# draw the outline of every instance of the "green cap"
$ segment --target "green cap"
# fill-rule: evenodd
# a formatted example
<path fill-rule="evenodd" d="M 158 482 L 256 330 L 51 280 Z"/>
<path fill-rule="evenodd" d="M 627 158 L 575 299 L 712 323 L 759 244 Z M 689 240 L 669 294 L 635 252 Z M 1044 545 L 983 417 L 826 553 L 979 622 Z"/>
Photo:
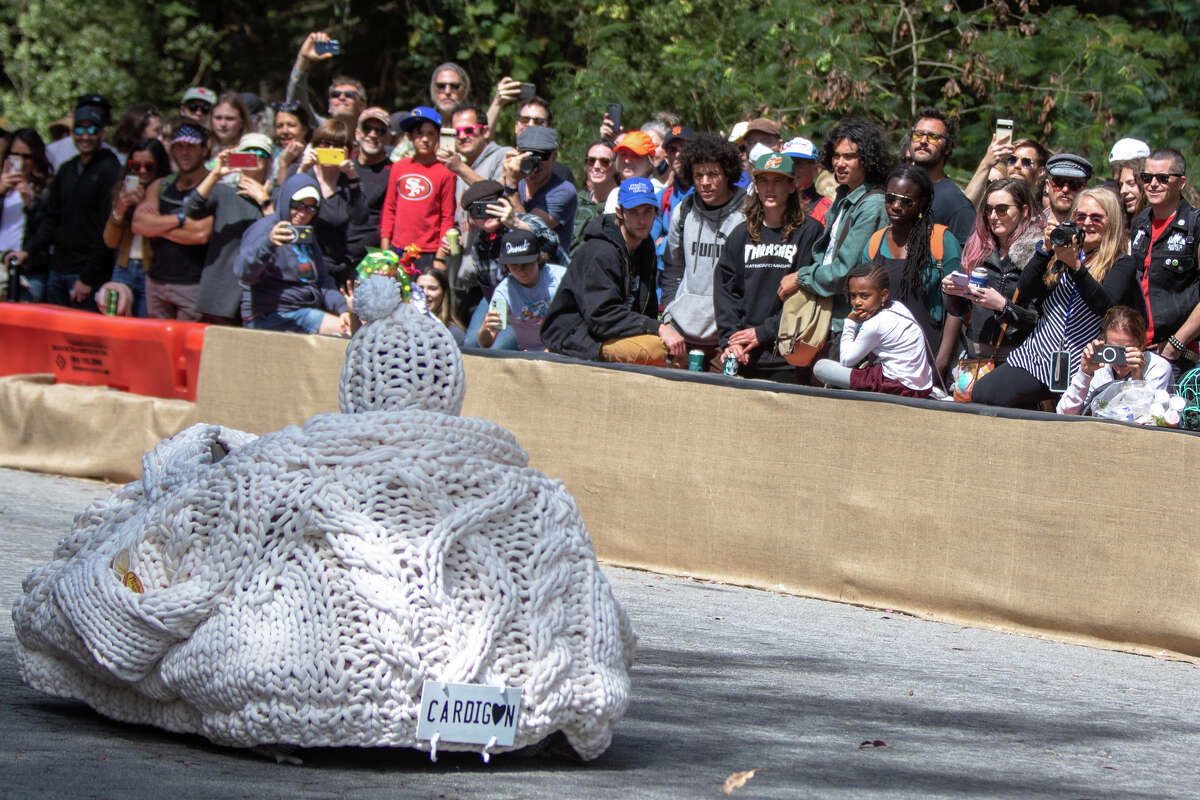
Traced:
<path fill-rule="evenodd" d="M 755 159 L 752 172 L 756 176 L 763 173 L 777 173 L 790 178 L 793 174 L 793 162 L 791 157 L 780 153 L 770 152 L 762 155 Z"/>

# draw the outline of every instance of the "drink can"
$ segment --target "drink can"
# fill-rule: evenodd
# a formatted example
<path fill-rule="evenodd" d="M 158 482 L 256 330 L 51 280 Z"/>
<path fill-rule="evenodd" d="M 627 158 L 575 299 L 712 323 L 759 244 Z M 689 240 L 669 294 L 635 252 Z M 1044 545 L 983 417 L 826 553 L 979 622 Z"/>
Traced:
<path fill-rule="evenodd" d="M 732 355 L 727 355 L 724 360 L 723 373 L 726 376 L 737 376 L 739 364 L 736 357 Z"/>
<path fill-rule="evenodd" d="M 106 294 L 106 315 L 111 316 L 117 315 L 118 303 L 118 291 L 114 289 L 109 289 Z"/>
<path fill-rule="evenodd" d="M 704 352 L 699 349 L 694 349 L 689 351 L 688 356 L 688 371 L 703 371 L 704 367 Z"/>
<path fill-rule="evenodd" d="M 983 289 L 987 287 L 988 279 L 988 269 L 981 267 L 974 268 L 970 274 L 969 283 L 970 287 L 974 288 Z"/>
<path fill-rule="evenodd" d="M 455 228 L 450 228 L 446 233 L 444 238 L 448 251 L 450 255 L 461 255 L 461 247 L 460 232 Z"/>

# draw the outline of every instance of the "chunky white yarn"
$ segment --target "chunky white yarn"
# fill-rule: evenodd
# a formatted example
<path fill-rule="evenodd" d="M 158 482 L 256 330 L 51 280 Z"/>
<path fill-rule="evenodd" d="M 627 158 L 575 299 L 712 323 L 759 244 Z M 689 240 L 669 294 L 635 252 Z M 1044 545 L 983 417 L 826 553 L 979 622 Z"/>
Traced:
<path fill-rule="evenodd" d="M 562 485 L 529 468 L 527 456 L 508 432 L 489 421 L 454 416 L 462 401 L 462 367 L 452 340 L 440 323 L 402 304 L 359 331 L 349 348 L 341 389 L 341 408 L 359 413 L 326 414 L 262 437 L 199 424 L 160 444 L 143 459 L 144 477 L 83 511 L 49 563 L 31 573 L 13 610 L 21 675 L 35 689 L 82 700 L 112 718 L 201 734 L 230 745 L 405 746 L 429 750 L 415 735 L 423 680 L 522 686 L 522 708 L 512 749 L 521 748 L 560 729 L 583 758 L 595 758 L 610 744 L 612 726 L 627 708 L 635 634 L 598 566 L 575 503 Z M 146 591 L 140 595 L 121 584 L 126 561 Z M 439 750 L 479 750 L 442 741 Z"/>

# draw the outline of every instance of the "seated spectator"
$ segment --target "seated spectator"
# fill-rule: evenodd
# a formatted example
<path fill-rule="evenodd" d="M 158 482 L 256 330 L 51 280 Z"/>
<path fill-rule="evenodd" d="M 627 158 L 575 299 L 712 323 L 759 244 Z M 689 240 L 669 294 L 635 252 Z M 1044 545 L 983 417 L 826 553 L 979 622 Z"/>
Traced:
<path fill-rule="evenodd" d="M 818 150 L 810 140 L 802 137 L 796 137 L 785 143 L 780 152 L 790 157 L 795 169 L 794 180 L 801 199 L 806 207 L 808 212 L 820 225 L 824 227 L 827 212 L 833 201 L 816 190 L 815 181 L 818 171 Z"/>
<path fill-rule="evenodd" d="M 957 343 L 962 319 L 945 313 L 941 284 L 943 279 L 959 269 L 961 251 L 957 239 L 947 226 L 935 224 L 932 209 L 934 187 L 926 171 L 919 166 L 900 166 L 889 175 L 885 197 L 885 208 L 890 224 L 871 237 L 861 259 L 881 266 L 888 274 L 893 298 L 902 302 L 921 327 L 934 358 L 934 367 L 939 375 L 945 374 L 958 350 Z"/>
<path fill-rule="evenodd" d="M 58 169 L 37 228 L 24 250 L 31 253 L 46 252 L 53 246 L 46 286 L 46 302 L 83 309 L 89 308 L 88 300 L 97 288 L 109 280 L 112 270 L 112 255 L 103 240 L 105 221 L 110 211 L 112 190 L 119 177 L 121 167 L 116 155 L 102 147 L 107 114 L 101 106 L 81 105 L 75 109 L 72 138 L 78 154 L 67 161 Z M 91 102 L 97 96 L 85 96 L 79 99 Z"/>
<path fill-rule="evenodd" d="M 314 175 L 322 194 L 320 208 L 313 222 L 325 268 L 339 286 L 354 278 L 356 263 L 350 263 L 347 244 L 349 227 L 352 223 L 362 225 L 368 217 L 368 212 L 361 190 L 361 182 L 353 161 L 348 157 L 352 131 L 339 117 L 332 117 L 321 124 L 313 134 L 312 145 L 301 158 L 299 172 Z M 338 163 L 324 163 L 319 159 L 329 151 L 336 151 Z"/>
<path fill-rule="evenodd" d="M 559 142 L 555 129 L 539 126 L 529 126 L 517 138 L 517 150 L 504 160 L 504 182 L 506 196 L 518 214 L 527 212 L 537 214 L 558 237 L 563 253 L 570 251 L 577 202 L 575 186 L 552 172 L 557 159 Z"/>
<path fill-rule="evenodd" d="M 149 103 L 138 103 L 128 108 L 122 116 L 113 134 L 112 145 L 119 155 L 126 157 L 133 151 L 134 145 L 145 139 L 161 139 L 163 119 L 156 107 Z"/>
<path fill-rule="evenodd" d="M 912 157 L 915 165 L 925 170 L 933 186 L 934 194 L 931 213 L 934 222 L 948 227 L 958 243 L 965 242 L 971 232 L 975 218 L 975 209 L 973 204 L 953 181 L 946 176 L 945 168 L 956 144 L 957 122 L 938 109 L 930 107 L 922 110 L 910 133 Z"/>
<path fill-rule="evenodd" d="M 910 397 L 929 397 L 932 391 L 934 376 L 924 335 L 920 326 L 902 302 L 890 299 L 888 274 L 880 265 L 866 263 L 851 269 L 847 279 L 847 293 L 851 307 L 842 330 L 838 363 L 828 359 L 818 360 L 812 369 L 814 377 L 826 385 L 837 388 L 877 392 Z M 854 367 L 869 358 L 870 366 Z"/>
<path fill-rule="evenodd" d="M 214 150 L 228 149 L 236 147 L 244 134 L 250 132 L 250 114 L 240 96 L 231 92 L 221 96 L 213 107 L 211 114 Z M 215 161 L 208 166 L 213 169 Z"/>
<path fill-rule="evenodd" d="M 812 245 L 822 232 L 821 226 L 806 213 L 793 178 L 794 167 L 789 156 L 770 153 L 759 158 L 754 166 L 755 191 L 746 201 L 744 211 L 745 221 L 733 229 L 717 263 L 714 285 L 714 310 L 722 362 L 730 356 L 738 360 L 742 377 L 793 382 L 796 370 L 774 351 L 783 307 L 776 290 L 782 277 L 811 260 Z"/>
<path fill-rule="evenodd" d="M 105 246 L 116 249 L 116 260 L 111 280 L 128 288 L 129 303 L 119 302 L 117 314 L 123 316 L 144 317 L 148 316 L 145 286 L 146 273 L 154 263 L 151 240 L 133 232 L 133 217 L 135 209 L 145 200 L 148 187 L 170 173 L 170 162 L 166 151 L 157 138 L 146 138 L 134 143 L 120 179 L 113 187 L 112 211 L 107 219 L 103 235 Z M 106 282 L 96 294 L 95 300 L 98 310 L 106 311 L 105 290 L 111 285 Z"/>
<path fill-rule="evenodd" d="M 266 178 L 270 170 L 271 140 L 262 134 L 250 133 L 243 136 L 236 150 L 219 152 L 217 167 L 211 171 L 188 198 L 184 208 L 191 219 L 212 218 L 212 233 L 208 243 L 196 309 L 206 322 L 232 325 L 241 323 L 240 309 L 242 290 L 234 269 L 241 241 L 252 224 L 275 211 L 266 187 Z M 230 152 L 255 156 L 255 167 L 232 168 L 228 165 Z"/>
<path fill-rule="evenodd" d="M 1044 239 L 1022 272 L 1018 288 L 1021 304 L 1038 312 L 1037 322 L 1030 336 L 1010 353 L 1006 362 L 974 384 L 972 402 L 1007 407 L 1031 408 L 1065 390 L 1078 367 L 1083 348 L 1100 334 L 1102 316 L 1115 304 L 1141 303 L 1134 258 L 1123 255 L 1126 246 L 1121 207 L 1116 197 L 1106 189 L 1096 188 L 1082 191 L 1076 200 L 1072 219 L 1083 231 L 1082 243 L 1073 238 L 1066 246 L 1055 246 L 1049 236 L 1058 223 L 1045 224 Z"/>
<path fill-rule="evenodd" d="M 358 147 L 355 162 L 355 171 L 360 181 L 360 189 L 366 210 L 365 218 L 352 217 L 347 232 L 347 256 L 349 265 L 356 266 L 365 256 L 368 247 L 377 248 L 380 244 L 380 223 L 390 175 L 391 163 L 388 156 L 393 143 L 393 137 L 390 131 L 390 117 L 387 111 L 379 107 L 372 107 L 363 111 L 359 119 L 355 135 Z"/>
<path fill-rule="evenodd" d="M 27 244 L 38 227 L 48 201 L 53 172 L 43 141 L 34 128 L 21 128 L 12 133 L 0 174 L 0 267 L 17 266 L 18 282 L 8 287 L 9 301 L 40 302 L 44 300 L 50 253 L 48 247 L 35 251 L 28 250 Z"/>
<path fill-rule="evenodd" d="M 655 144 L 649 135 L 639 130 L 627 133 L 619 138 L 613 150 L 616 160 L 616 174 L 615 179 L 619 182 L 634 177 L 652 178 L 654 171 L 653 155 L 655 151 Z M 617 205 L 618 195 L 617 191 L 611 191 L 605 203 L 604 213 L 614 213 Z"/>
<path fill-rule="evenodd" d="M 233 269 L 242 284 L 241 314 L 246 327 L 258 329 L 332 335 L 349 335 L 350 315 L 346 299 L 335 286 L 332 277 L 325 269 L 319 246 L 295 242 L 293 226 L 311 226 L 320 205 L 320 190 L 313 176 L 301 174 L 290 177 L 281 190 L 275 213 L 252 224 L 243 237 Z"/>
<path fill-rule="evenodd" d="M 401 125 L 416 150 L 413 157 L 395 162 L 390 169 L 389 181 L 380 222 L 381 247 L 401 252 L 412 243 L 422 251 L 417 268 L 423 269 L 431 265 L 447 230 L 454 225 L 455 205 L 455 177 L 436 157 L 442 117 L 433 109 L 421 106 L 414 109 Z"/>
<path fill-rule="evenodd" d="M 308 84 L 308 75 L 313 63 L 331 59 L 337 54 L 333 52 L 317 52 L 317 44 L 332 41 L 324 32 L 313 32 L 308 35 L 302 44 L 289 78 L 285 100 L 286 104 L 298 104 L 318 126 L 328 119 L 319 114 L 313 105 Z M 330 118 L 337 118 L 350 129 L 354 128 L 361 113 L 367 106 L 366 92 L 362 83 L 356 79 L 345 75 L 333 77 L 330 83 L 327 111 Z"/>
<path fill-rule="evenodd" d="M 456 63 L 446 62 L 435 68 L 430 79 L 430 98 L 439 115 L 448 119 L 456 107 L 467 102 L 470 95 L 471 85 L 469 77 L 464 69 Z"/>
<path fill-rule="evenodd" d="M 179 111 L 179 115 L 207 130 L 211 130 L 211 112 L 217 101 L 217 95 L 213 90 L 203 87 L 190 87 L 182 96 Z"/>
<path fill-rule="evenodd" d="M 942 290 L 947 296 L 947 313 L 965 319 L 966 357 L 994 359 L 1001 364 L 1011 349 L 1024 340 L 1036 322 L 1036 314 L 1013 301 L 1022 269 L 1028 263 L 1043 235 L 1036 219 L 1027 184 L 1022 179 L 1002 178 L 992 183 L 987 190 L 977 216 L 975 229 L 964 247 L 961 270 L 968 275 L 980 267 L 988 271 L 986 288 L 962 287 L 948 277 L 942 281 Z"/>
<path fill-rule="evenodd" d="M 1169 391 L 1172 384 L 1172 370 L 1169 362 L 1154 352 L 1142 350 L 1146 337 L 1146 321 L 1142 315 L 1129 306 L 1114 306 L 1106 312 L 1101 325 L 1102 337 L 1084 346 L 1079 370 L 1074 376 L 1068 389 L 1061 397 L 1056 408 L 1057 413 L 1071 415 L 1089 415 L 1092 411 L 1093 401 L 1102 391 L 1118 381 L 1145 381 L 1148 388 L 1154 390 Z M 1106 345 L 1113 345 L 1123 350 L 1124 362 L 1110 364 L 1096 359 L 1097 350 Z"/>
<path fill-rule="evenodd" d="M 145 198 L 135 209 L 132 225 L 133 233 L 151 239 L 154 260 L 147 266 L 145 283 L 147 314 L 152 318 L 198 321 L 202 316 L 196 307 L 200 289 L 200 281 L 206 258 L 207 244 L 212 231 L 213 221 L 211 217 L 200 220 L 189 219 L 183 203 L 208 173 L 204 163 L 208 148 L 208 132 L 194 123 L 185 121 L 174 129 L 169 153 L 177 166 L 177 172 L 159 179 L 149 185 Z"/>
<path fill-rule="evenodd" d="M 272 153 L 276 169 L 271 182 L 272 187 L 281 186 L 288 176 L 296 172 L 299 160 L 306 149 L 312 133 L 311 119 L 300 105 L 295 103 L 275 103 L 274 108 L 274 127 L 275 149 Z"/>
<path fill-rule="evenodd" d="M 687 354 L 684 340 L 670 325 L 658 323 L 654 286 L 656 272 L 653 245 L 649 235 L 657 217 L 657 203 L 650 180 L 634 177 L 622 182 L 617 213 L 595 218 L 583 232 L 584 241 L 573 258 L 541 327 L 541 337 L 549 351 L 585 360 L 664 365 L 668 356 L 681 359 Z"/>
<path fill-rule="evenodd" d="M 576 194 L 578 199 L 573 240 L 573 246 L 576 250 L 581 242 L 581 234 L 584 227 L 595 217 L 606 212 L 605 205 L 610 194 L 617 190 L 619 183 L 617 178 L 613 146 L 606 141 L 598 140 L 587 149 L 585 164 L 585 187 Z"/>
<path fill-rule="evenodd" d="M 464 342 L 465 330 L 453 313 L 450 301 L 450 288 L 445 271 L 431 267 L 422 272 L 415 281 L 424 293 L 426 305 L 432 315 L 444 324 L 454 339 L 456 344 L 461 348 Z"/>
<path fill-rule="evenodd" d="M 524 351 L 545 351 L 540 334 L 545 315 L 566 271 L 566 267 L 547 263 L 547 256 L 541 251 L 537 238 L 529 231 L 513 230 L 504 235 L 498 261 L 509 272 L 496 288 L 482 324 L 477 332 L 477 342 L 480 347 L 497 349 L 497 335 L 502 329 L 511 327 L 514 333 L 516 349 Z"/>
<path fill-rule="evenodd" d="M 745 218 L 742 209 L 748 193 L 735 185 L 741 171 L 739 152 L 735 146 L 712 134 L 700 134 L 695 141 L 688 144 L 683 155 L 683 173 L 695 186 L 694 193 L 683 200 L 674 212 L 663 255 L 662 291 L 663 321 L 681 334 L 688 349 L 696 348 L 706 351 L 704 360 L 707 364 L 716 354 L 718 346 L 717 326 L 714 314 L 713 285 L 715 270 L 729 236 Z"/>

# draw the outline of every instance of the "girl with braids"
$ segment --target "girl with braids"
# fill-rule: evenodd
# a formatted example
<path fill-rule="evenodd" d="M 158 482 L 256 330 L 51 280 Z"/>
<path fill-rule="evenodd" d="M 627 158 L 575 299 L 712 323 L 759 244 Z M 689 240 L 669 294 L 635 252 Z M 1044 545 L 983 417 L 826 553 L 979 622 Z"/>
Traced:
<path fill-rule="evenodd" d="M 822 233 L 822 226 L 806 214 L 804 204 L 792 178 L 793 160 L 785 155 L 768 152 L 754 162 L 753 174 L 755 193 L 749 196 L 742 210 L 746 219 L 732 230 L 716 266 L 713 295 L 720 359 L 730 356 L 738 359 L 742 376 L 788 382 L 794 381 L 795 369 L 774 351 L 782 305 L 776 290 L 782 277 L 811 260 L 812 245 Z"/>
<path fill-rule="evenodd" d="M 941 285 L 943 278 L 959 268 L 961 251 L 958 241 L 945 226 L 934 224 L 932 216 L 933 187 L 924 170 L 919 167 L 904 165 L 892 171 L 886 184 L 885 209 L 890 224 L 872 236 L 863 252 L 863 259 L 881 266 L 887 273 L 894 291 L 893 297 L 905 304 L 921 327 L 934 359 L 934 365 L 939 374 L 945 373 L 958 352 L 958 336 L 962 326 L 961 318 L 946 314 Z"/>
<path fill-rule="evenodd" d="M 848 272 L 846 293 L 852 310 L 847 316 L 842 330 L 839 354 L 840 363 L 822 358 L 813 366 L 813 376 L 827 386 L 885 393 L 910 397 L 930 397 L 933 385 L 933 375 L 923 332 L 910 311 L 899 301 L 891 299 L 889 273 L 882 265 L 866 262 Z M 866 367 L 852 368 L 868 359 L 872 362 Z"/>

